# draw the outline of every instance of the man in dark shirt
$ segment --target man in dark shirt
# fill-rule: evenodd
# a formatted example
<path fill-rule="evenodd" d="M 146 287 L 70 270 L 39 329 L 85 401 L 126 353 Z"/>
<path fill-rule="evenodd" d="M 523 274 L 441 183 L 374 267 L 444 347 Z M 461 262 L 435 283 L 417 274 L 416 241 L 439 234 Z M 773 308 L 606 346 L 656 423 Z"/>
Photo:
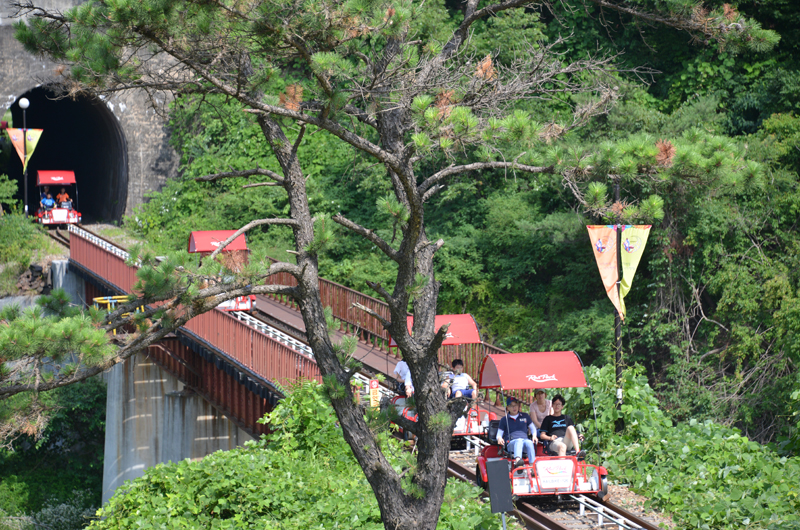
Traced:
<path fill-rule="evenodd" d="M 524 412 L 520 412 L 520 403 L 514 398 L 508 398 L 507 407 L 507 414 L 500 419 L 497 435 L 497 442 L 502 446 L 508 439 L 508 450 L 513 452 L 516 467 L 522 466 L 524 463 L 522 456 L 524 448 L 530 462 L 532 463 L 535 457 L 535 443 L 538 441 L 536 428 L 530 416 Z M 532 436 L 532 440 L 528 439 L 528 431 Z"/>
<path fill-rule="evenodd" d="M 565 456 L 568 450 L 574 449 L 579 458 L 583 457 L 585 454 L 580 448 L 578 435 L 571 417 L 562 413 L 565 404 L 565 400 L 562 395 L 557 394 L 552 401 L 553 414 L 545 417 L 540 428 L 540 439 L 549 442 L 549 450 L 556 453 L 560 456 Z"/>

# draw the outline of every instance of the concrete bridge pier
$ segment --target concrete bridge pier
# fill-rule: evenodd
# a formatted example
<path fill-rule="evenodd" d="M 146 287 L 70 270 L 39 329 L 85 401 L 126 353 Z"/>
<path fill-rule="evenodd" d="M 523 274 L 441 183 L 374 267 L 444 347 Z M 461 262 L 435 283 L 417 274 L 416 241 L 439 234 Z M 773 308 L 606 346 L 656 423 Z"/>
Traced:
<path fill-rule="evenodd" d="M 145 352 L 136 355 L 117 365 L 104 375 L 107 387 L 106 424 L 102 502 L 106 502 L 123 483 L 143 475 L 146 468 L 171 461 L 176 462 L 189 458 L 195 460 L 216 451 L 232 449 L 253 438 L 207 401 L 159 365 Z M 87 281 L 70 270 L 68 260 L 58 260 L 51 263 L 52 287 L 65 289 L 74 304 L 83 306 L 92 304 L 91 297 L 100 293 L 87 293 Z"/>
<path fill-rule="evenodd" d="M 196 460 L 216 451 L 232 449 L 253 438 L 206 401 L 150 359 L 145 353 L 141 353 L 114 367 L 106 376 L 108 387 L 103 485 L 102 499 L 104 504 L 124 482 L 143 475 L 146 468 L 170 461 L 175 462 L 188 458 Z"/>

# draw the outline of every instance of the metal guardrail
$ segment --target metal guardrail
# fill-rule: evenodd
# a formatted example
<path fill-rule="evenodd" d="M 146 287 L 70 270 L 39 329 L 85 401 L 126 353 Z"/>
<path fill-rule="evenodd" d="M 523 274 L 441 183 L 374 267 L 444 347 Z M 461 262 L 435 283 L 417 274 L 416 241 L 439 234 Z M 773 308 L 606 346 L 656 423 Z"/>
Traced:
<path fill-rule="evenodd" d="M 97 246 L 127 261 L 131 255 L 128 252 L 89 232 L 76 225 L 68 225 L 68 231 L 77 235 L 91 242 Z"/>
<path fill-rule="evenodd" d="M 376 319 L 352 307 L 352 302 L 358 302 L 389 318 L 388 305 L 384 302 L 329 280 L 320 277 L 320 293 L 323 299 L 323 304 L 331 307 L 334 315 L 343 325 L 344 331 L 357 335 L 363 340 L 373 343 L 379 349 L 388 350 L 388 333 Z M 473 378 L 477 378 L 481 363 L 485 355 L 509 353 L 488 343 L 481 342 L 477 344 L 468 344 L 456 346 L 443 346 L 440 350 L 439 361 L 447 365 L 455 358 L 461 358 L 465 363 L 465 369 Z M 76 225 L 68 225 L 69 232 L 76 235 L 122 260 L 126 261 L 131 257 L 128 252 L 108 241 Z M 285 273 L 281 273 L 268 277 L 268 282 L 292 285 L 296 283 L 296 279 Z M 532 401 L 531 391 L 512 391 L 507 393 L 527 402 Z M 297 347 L 289 342 L 279 341 L 306 355 L 314 356 L 305 345 L 296 341 Z M 260 331 L 262 329 L 250 321 L 246 322 L 241 318 L 235 317 L 244 323 Z M 116 283 L 124 288 L 130 281 L 119 278 Z M 269 336 L 277 340 L 277 330 L 273 329 Z M 261 322 L 253 318 L 253 322 Z"/>
<path fill-rule="evenodd" d="M 243 311 L 229 312 L 235 318 L 260 331 L 270 337 L 292 348 L 313 358 L 314 356 L 311 347 L 300 341 L 255 318 Z"/>
<path fill-rule="evenodd" d="M 232 316 L 278 341 L 292 348 L 313 358 L 313 351 L 310 346 L 279 330 L 253 317 L 245 312 L 231 312 Z M 379 391 L 382 397 L 392 398 L 398 394 L 383 386 L 379 386 Z M 354 375 L 354 378 L 364 384 L 364 388 L 368 388 L 370 378 L 365 375 L 359 373 Z"/>

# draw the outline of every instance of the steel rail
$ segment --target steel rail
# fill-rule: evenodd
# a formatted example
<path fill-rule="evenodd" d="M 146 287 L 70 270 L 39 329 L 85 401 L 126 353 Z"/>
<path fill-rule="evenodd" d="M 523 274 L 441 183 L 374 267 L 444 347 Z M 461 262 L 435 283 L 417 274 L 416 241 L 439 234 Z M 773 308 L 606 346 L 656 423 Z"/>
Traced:
<path fill-rule="evenodd" d="M 619 506 L 618 506 L 607 500 L 601 500 L 595 496 L 587 496 L 602 505 L 623 517 L 633 522 L 646 530 L 663 530 L 658 526 L 638 516 Z"/>
<path fill-rule="evenodd" d="M 54 233 L 48 230 L 46 232 L 49 237 L 54 240 L 58 243 L 64 246 L 68 249 L 70 248 L 70 244 L 69 239 L 62 234 L 59 229 L 56 229 Z"/>

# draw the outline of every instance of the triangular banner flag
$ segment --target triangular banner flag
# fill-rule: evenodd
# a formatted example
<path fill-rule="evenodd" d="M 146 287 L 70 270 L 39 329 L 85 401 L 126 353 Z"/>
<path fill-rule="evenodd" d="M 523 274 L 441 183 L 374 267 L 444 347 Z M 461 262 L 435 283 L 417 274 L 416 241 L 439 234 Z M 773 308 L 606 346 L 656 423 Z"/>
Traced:
<path fill-rule="evenodd" d="M 40 138 L 43 131 L 42 129 L 28 129 L 24 131 L 21 129 L 10 129 L 7 130 L 8 135 L 18 154 L 23 164 L 23 171 L 27 170 L 27 164 L 31 157 Z M 23 132 L 26 133 L 23 141 Z"/>
<path fill-rule="evenodd" d="M 620 290 L 621 297 L 624 298 L 630 290 L 634 276 L 646 245 L 651 225 L 625 225 L 621 237 L 621 258 L 623 273 Z"/>
<path fill-rule="evenodd" d="M 617 284 L 619 277 L 617 262 L 617 236 L 615 227 L 610 225 L 591 225 L 587 227 L 598 267 L 602 280 L 608 296 L 614 306 L 623 319 L 625 314 L 624 307 L 618 293 Z"/>

